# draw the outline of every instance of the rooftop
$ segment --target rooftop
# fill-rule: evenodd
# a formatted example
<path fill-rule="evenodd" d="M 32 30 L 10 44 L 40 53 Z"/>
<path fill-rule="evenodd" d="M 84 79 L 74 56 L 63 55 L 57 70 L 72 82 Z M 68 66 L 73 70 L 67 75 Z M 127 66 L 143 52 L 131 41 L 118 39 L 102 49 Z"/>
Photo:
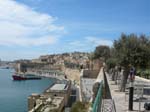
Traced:
<path fill-rule="evenodd" d="M 53 85 L 50 89 L 51 90 L 66 90 L 68 86 L 66 85 L 68 84 L 57 84 Z"/>
<path fill-rule="evenodd" d="M 64 98 L 62 97 L 54 97 L 52 98 L 48 98 L 47 100 L 43 100 L 44 104 L 43 102 L 44 106 L 40 106 L 43 104 L 39 105 L 37 105 L 36 111 L 41 112 L 55 112 L 59 110 L 59 109 L 63 107 L 60 107 L 60 105 L 64 106 L 63 102 Z M 34 112 L 34 109 L 33 109 L 29 112 Z"/>

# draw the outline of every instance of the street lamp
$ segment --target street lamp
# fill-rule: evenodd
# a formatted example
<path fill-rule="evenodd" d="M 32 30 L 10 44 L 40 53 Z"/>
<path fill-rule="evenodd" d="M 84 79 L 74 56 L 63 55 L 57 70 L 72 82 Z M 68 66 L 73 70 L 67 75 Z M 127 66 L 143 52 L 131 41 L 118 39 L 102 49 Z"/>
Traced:
<path fill-rule="evenodd" d="M 136 72 L 134 67 L 133 66 L 130 70 L 129 77 L 130 81 L 129 94 L 129 110 L 132 111 L 133 109 L 133 98 L 134 90 L 134 86 L 135 72 Z"/>

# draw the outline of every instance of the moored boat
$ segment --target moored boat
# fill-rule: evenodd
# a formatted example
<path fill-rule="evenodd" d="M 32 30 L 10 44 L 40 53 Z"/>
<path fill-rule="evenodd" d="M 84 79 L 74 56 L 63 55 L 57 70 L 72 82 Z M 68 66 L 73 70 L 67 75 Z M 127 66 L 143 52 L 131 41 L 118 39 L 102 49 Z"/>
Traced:
<path fill-rule="evenodd" d="M 22 74 L 16 74 L 12 75 L 13 80 L 40 80 L 42 78 L 40 77 L 35 75 L 29 74 L 24 75 Z"/>

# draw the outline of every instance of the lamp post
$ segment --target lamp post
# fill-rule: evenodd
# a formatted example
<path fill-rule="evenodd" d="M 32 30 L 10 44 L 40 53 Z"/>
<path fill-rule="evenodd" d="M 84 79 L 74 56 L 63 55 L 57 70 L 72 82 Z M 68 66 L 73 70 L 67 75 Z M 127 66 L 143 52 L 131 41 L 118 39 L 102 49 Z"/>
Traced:
<path fill-rule="evenodd" d="M 133 109 L 133 98 L 134 90 L 134 86 L 135 72 L 135 68 L 133 66 L 130 70 L 130 74 L 129 75 L 130 81 L 129 94 L 129 108 L 128 108 L 131 112 Z"/>
<path fill-rule="evenodd" d="M 132 112 L 133 108 L 133 95 L 134 91 L 133 82 L 130 82 L 129 95 L 129 110 L 131 110 Z"/>
<path fill-rule="evenodd" d="M 36 106 L 36 101 L 34 101 L 34 112 L 36 112 L 35 108 Z"/>

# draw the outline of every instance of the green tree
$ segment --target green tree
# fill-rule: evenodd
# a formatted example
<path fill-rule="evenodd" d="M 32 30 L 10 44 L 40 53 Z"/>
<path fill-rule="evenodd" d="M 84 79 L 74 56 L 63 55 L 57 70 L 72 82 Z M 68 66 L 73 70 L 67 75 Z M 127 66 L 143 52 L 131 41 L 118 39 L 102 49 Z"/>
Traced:
<path fill-rule="evenodd" d="M 123 75 L 122 80 L 120 91 L 125 91 L 125 85 L 127 81 L 128 76 L 130 67 L 131 65 L 135 67 L 147 67 L 147 66 L 149 62 L 148 57 L 150 54 L 149 46 L 150 42 L 149 41 L 145 35 L 142 35 L 138 37 L 137 35 L 133 34 L 128 35 L 122 34 L 120 39 L 119 37 L 119 39 L 114 41 L 114 48 L 116 51 L 115 56 L 118 60 L 118 63 L 122 66 L 124 67 L 124 71 Z"/>
<path fill-rule="evenodd" d="M 97 46 L 94 52 L 94 58 L 96 59 L 103 58 L 105 61 L 106 63 L 106 61 L 110 56 L 110 50 L 109 46 L 101 45 L 99 46 Z"/>
<path fill-rule="evenodd" d="M 107 69 L 111 69 L 116 67 L 115 66 L 117 65 L 117 59 L 115 58 L 108 58 L 110 59 L 106 60 Z"/>

